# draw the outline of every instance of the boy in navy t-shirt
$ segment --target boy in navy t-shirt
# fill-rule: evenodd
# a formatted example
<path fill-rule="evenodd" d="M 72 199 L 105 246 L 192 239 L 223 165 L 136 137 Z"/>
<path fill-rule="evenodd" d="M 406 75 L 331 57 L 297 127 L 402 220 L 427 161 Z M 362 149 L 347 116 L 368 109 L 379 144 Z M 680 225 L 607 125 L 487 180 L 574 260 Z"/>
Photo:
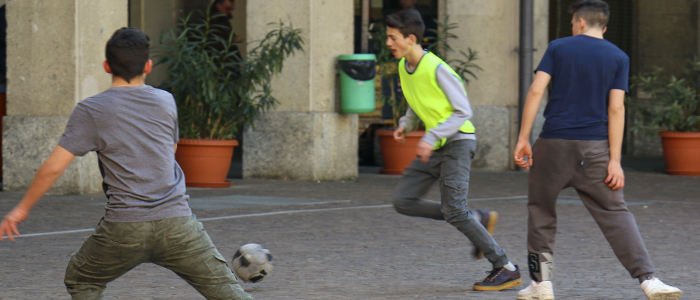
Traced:
<path fill-rule="evenodd" d="M 626 206 L 623 196 L 625 177 L 620 163 L 624 124 L 624 96 L 628 89 L 629 58 L 624 52 L 603 38 L 609 14 L 608 4 L 599 0 L 584 0 L 573 4 L 572 36 L 551 41 L 536 71 L 536 75 L 528 94 L 523 112 L 521 130 L 514 154 L 516 164 L 529 170 L 528 221 L 528 263 L 532 281 L 528 287 L 518 293 L 518 299 L 554 299 L 552 286 L 553 250 L 556 231 L 556 199 L 562 189 L 572 186 L 576 189 L 584 204 L 598 224 L 619 260 L 632 276 L 639 279 L 642 289 L 649 299 L 677 299 L 683 294 L 679 289 L 669 286 L 652 276 L 654 268 L 633 216 Z M 532 126 L 545 90 L 551 79 L 552 91 L 544 113 L 546 121 L 533 150 L 529 141 Z"/>

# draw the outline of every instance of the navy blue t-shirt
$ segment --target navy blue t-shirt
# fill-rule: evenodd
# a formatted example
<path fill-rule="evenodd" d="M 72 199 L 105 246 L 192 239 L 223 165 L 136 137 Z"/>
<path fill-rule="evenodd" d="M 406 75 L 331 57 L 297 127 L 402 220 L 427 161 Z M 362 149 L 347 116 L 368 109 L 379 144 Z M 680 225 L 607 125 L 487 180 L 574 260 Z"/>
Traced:
<path fill-rule="evenodd" d="M 558 39 L 551 42 L 535 72 L 542 71 L 552 76 L 552 91 L 544 112 L 545 122 L 540 137 L 544 138 L 578 140 L 608 140 L 608 117 L 607 113 L 610 90 L 617 89 L 628 92 L 629 58 L 623 51 L 609 41 L 585 35 L 578 35 Z"/>

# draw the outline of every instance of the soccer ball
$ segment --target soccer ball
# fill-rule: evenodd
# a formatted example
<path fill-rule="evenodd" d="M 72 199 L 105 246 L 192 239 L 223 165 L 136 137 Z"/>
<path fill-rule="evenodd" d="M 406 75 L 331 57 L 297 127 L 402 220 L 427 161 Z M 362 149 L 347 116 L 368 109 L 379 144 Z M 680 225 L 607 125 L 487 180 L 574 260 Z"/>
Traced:
<path fill-rule="evenodd" d="M 272 272 L 273 268 L 272 262 L 273 258 L 269 250 L 258 244 L 246 244 L 237 250 L 233 257 L 232 263 L 234 274 L 245 282 L 250 282 L 255 283 L 261 281 Z"/>

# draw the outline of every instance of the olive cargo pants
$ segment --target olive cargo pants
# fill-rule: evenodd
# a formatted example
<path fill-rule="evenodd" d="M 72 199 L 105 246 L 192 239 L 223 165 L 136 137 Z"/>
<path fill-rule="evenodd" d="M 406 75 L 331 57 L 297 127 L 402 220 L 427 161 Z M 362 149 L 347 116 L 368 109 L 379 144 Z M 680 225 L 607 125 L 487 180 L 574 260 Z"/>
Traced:
<path fill-rule="evenodd" d="M 200 222 L 192 215 L 188 217 L 177 217 L 145 222 L 109 222 L 101 220 L 89 238 L 85 241 L 80 249 L 72 254 L 66 272 L 64 281 L 68 291 L 74 300 L 93 299 L 103 299 L 102 294 L 107 284 L 142 263 L 150 262 L 171 270 L 182 278 L 208 299 L 253 299 L 240 286 L 235 276 L 227 265 L 226 261 L 217 250 Z"/>

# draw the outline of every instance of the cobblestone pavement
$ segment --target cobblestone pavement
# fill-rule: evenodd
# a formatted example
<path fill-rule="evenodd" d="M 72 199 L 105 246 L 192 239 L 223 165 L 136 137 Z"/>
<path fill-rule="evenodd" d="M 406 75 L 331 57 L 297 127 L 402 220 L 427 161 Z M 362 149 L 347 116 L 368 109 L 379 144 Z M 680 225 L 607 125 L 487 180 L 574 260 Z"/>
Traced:
<path fill-rule="evenodd" d="M 274 273 L 260 283 L 242 285 L 257 299 L 515 299 L 520 287 L 496 292 L 478 292 L 470 290 L 473 282 L 484 278 L 490 266 L 486 260 L 475 261 L 470 258 L 471 244 L 455 229 L 443 222 L 400 215 L 389 206 L 391 194 L 399 176 L 362 173 L 358 180 L 330 182 L 291 182 L 256 180 L 238 180 L 228 189 L 188 189 L 194 204 L 197 199 L 237 195 L 281 197 L 279 203 L 228 208 L 219 201 L 211 208 L 200 201 L 194 210 L 223 255 L 230 258 L 239 246 L 248 243 L 259 243 L 270 249 L 275 257 Z M 16 242 L 0 242 L 0 299 L 69 299 L 62 282 L 69 255 L 80 247 L 90 230 L 103 214 L 104 195 L 82 196 L 48 196 L 39 203 L 28 220 L 20 226 L 20 231 L 27 236 L 18 238 Z M 626 198 L 630 209 L 635 215 L 661 279 L 684 290 L 684 299 L 700 299 L 700 177 L 678 177 L 652 172 L 627 171 Z M 557 205 L 559 224 L 555 257 L 555 294 L 558 299 L 645 299 L 636 280 L 632 279 L 618 261 L 596 225 L 572 190 L 564 190 Z M 470 207 L 495 210 L 501 214 L 494 237 L 509 254 L 509 258 L 523 269 L 524 283 L 529 283 L 526 265 L 526 172 L 472 172 L 470 188 Z M 171 272 L 150 264 L 144 264 L 110 284 L 105 293 L 105 299 L 204 299 L 197 292 Z M 0 193 L 0 214 L 4 214 L 16 204 L 21 193 Z M 317 199 L 310 203 L 298 201 L 286 206 L 283 198 Z M 438 200 L 437 188 L 427 196 Z M 79 230 L 71 233 L 45 234 L 69 230 Z M 213 221 L 206 218 L 234 216 Z"/>

